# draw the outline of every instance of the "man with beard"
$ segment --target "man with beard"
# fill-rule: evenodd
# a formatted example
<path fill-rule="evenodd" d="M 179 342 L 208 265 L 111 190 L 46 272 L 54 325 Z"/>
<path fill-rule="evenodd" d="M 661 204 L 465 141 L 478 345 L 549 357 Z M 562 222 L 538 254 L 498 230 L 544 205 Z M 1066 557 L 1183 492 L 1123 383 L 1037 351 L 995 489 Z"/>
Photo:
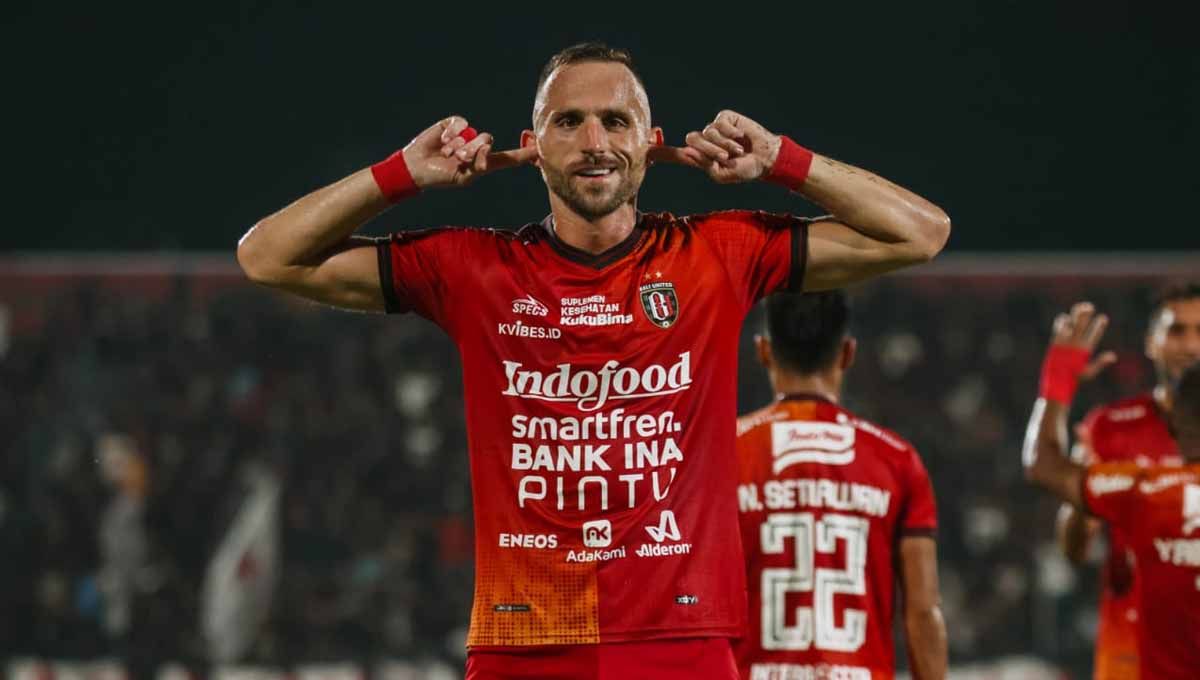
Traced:
<path fill-rule="evenodd" d="M 1074 390 L 1074 378 L 1087 364 L 1107 325 L 1107 316 L 1097 314 L 1089 303 L 1081 303 L 1055 320 L 1051 346 L 1047 353 L 1040 397 L 1036 400 L 1029 423 L 1022 456 L 1027 479 L 1042 486 L 1076 509 L 1104 520 L 1136 564 L 1137 576 L 1128 595 L 1137 615 L 1130 621 L 1135 640 L 1134 664 L 1096 668 L 1110 678 L 1142 678 L 1158 680 L 1193 680 L 1200 668 L 1200 363 L 1183 364 L 1158 396 L 1167 398 L 1171 410 L 1165 413 L 1180 459 L 1169 464 L 1141 462 L 1131 459 L 1082 465 L 1067 458 L 1066 425 Z"/>
<path fill-rule="evenodd" d="M 519 149 L 493 153 L 491 134 L 476 133 L 461 116 L 450 116 L 417 135 L 402 151 L 297 201 L 256 224 L 238 245 L 238 259 L 250 279 L 318 301 L 352 309 L 422 314 L 451 334 L 462 356 L 476 532 L 475 597 L 468 642 L 468 678 L 737 678 L 729 640 L 742 634 L 745 622 L 745 586 L 733 495 L 737 343 L 743 317 L 756 300 L 777 289 L 830 289 L 932 258 L 948 238 L 949 220 L 935 205 L 875 175 L 820 156 L 732 111 L 724 111 L 704 130 L 687 134 L 685 147 L 663 146 L 661 128 L 652 127 L 648 97 L 627 53 L 594 43 L 567 48 L 548 61 L 537 87 L 532 120 Z M 454 228 L 398 233 L 379 241 L 353 236 L 356 229 L 395 202 L 430 188 L 461 186 L 488 172 L 524 164 L 539 168 L 548 190 L 551 215 L 516 232 Z M 800 193 L 832 213 L 814 220 L 742 210 L 686 217 L 638 212 L 635 198 L 652 162 L 681 164 L 702 170 L 718 183 L 770 180 Z"/>
<path fill-rule="evenodd" d="M 1157 380 L 1152 391 L 1093 408 L 1077 428 L 1079 439 L 1074 451 L 1077 460 L 1088 463 L 1132 462 L 1144 466 L 1156 464 L 1176 465 L 1181 462 L 1178 447 L 1168 425 L 1174 385 L 1187 367 L 1200 360 L 1200 283 L 1176 283 L 1165 288 L 1157 295 L 1145 337 L 1145 354 L 1154 364 Z M 1108 548 L 1102 575 L 1099 624 L 1094 659 L 1093 680 L 1137 680 L 1138 646 L 1136 631 L 1139 615 L 1136 594 L 1137 570 L 1127 538 L 1118 527 L 1108 527 Z M 1101 530 L 1101 523 L 1066 503 L 1060 512 L 1058 542 L 1072 563 L 1081 564 L 1086 560 L 1092 537 Z M 1062 366 L 1060 353 L 1046 359 L 1049 372 L 1078 370 L 1080 379 L 1090 379 L 1116 358 L 1106 351 L 1088 365 Z"/>

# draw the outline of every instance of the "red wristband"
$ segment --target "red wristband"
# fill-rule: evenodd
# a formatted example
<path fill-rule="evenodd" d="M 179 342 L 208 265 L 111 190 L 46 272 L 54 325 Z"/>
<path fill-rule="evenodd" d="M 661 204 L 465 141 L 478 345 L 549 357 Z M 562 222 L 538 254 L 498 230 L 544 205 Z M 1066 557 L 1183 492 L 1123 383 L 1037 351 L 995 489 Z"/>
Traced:
<path fill-rule="evenodd" d="M 805 182 L 809 174 L 814 156 L 812 152 L 796 143 L 787 136 L 782 136 L 778 155 L 772 167 L 764 177 L 766 181 L 778 184 L 794 191 L 799 189 Z"/>
<path fill-rule="evenodd" d="M 1087 365 L 1090 355 L 1089 351 L 1082 348 L 1063 345 L 1052 345 L 1045 356 L 1042 367 L 1039 396 L 1046 399 L 1066 404 L 1072 402 L 1078 383 L 1078 379 Z"/>
<path fill-rule="evenodd" d="M 399 150 L 385 159 L 371 166 L 371 172 L 381 192 L 392 203 L 414 196 L 419 193 L 420 189 L 413 179 L 403 155 L 403 151 Z"/>

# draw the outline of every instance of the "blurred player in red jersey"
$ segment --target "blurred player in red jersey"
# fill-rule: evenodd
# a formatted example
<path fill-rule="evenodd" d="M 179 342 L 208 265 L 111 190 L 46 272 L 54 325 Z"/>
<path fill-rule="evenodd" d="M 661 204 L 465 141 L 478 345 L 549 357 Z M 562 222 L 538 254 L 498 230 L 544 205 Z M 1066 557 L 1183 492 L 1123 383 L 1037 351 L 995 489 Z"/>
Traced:
<path fill-rule="evenodd" d="M 827 289 L 930 259 L 942 248 L 950 227 L 945 212 L 914 194 L 871 174 L 810 152 L 742 115 L 726 110 L 682 147 L 663 146 L 661 128 L 652 127 L 649 100 L 627 52 L 587 43 L 562 51 L 547 63 L 535 93 L 532 129 L 523 131 L 521 149 L 492 153 L 493 138 L 452 115 L 420 133 L 402 151 L 291 204 L 256 224 L 239 242 L 238 259 L 250 279 L 325 303 L 360 310 L 419 313 L 441 326 L 456 341 L 462 360 L 476 537 L 475 595 L 468 641 L 468 678 L 733 678 L 736 670 L 729 640 L 740 635 L 745 625 L 745 586 L 734 497 L 725 491 L 734 474 L 737 342 L 743 317 L 758 299 L 779 289 Z M 442 228 L 370 240 L 353 233 L 393 203 L 432 188 L 463 186 L 489 171 L 526 164 L 538 167 L 548 192 L 551 215 L 514 233 L 490 229 Z M 794 190 L 832 213 L 815 220 L 743 210 L 684 217 L 638 212 L 637 193 L 652 162 L 679 164 L 701 170 L 718 183 L 770 180 Z"/>
<path fill-rule="evenodd" d="M 837 405 L 845 373 L 854 359 L 856 344 L 848 332 L 849 306 L 842 290 L 814 293 L 773 295 L 766 300 L 766 335 L 755 337 L 760 360 L 766 369 L 777 401 L 738 420 L 739 508 L 750 598 L 749 633 L 734 647 L 743 680 L 788 680 L 794 678 L 840 678 L 846 680 L 891 680 L 895 671 L 892 631 L 895 581 L 901 584 L 903 618 L 913 676 L 918 680 L 939 680 L 946 677 L 947 653 L 945 625 L 940 611 L 935 537 L 937 522 L 934 494 L 923 464 L 912 446 L 891 432 L 859 418 Z"/>
<path fill-rule="evenodd" d="M 1083 302 L 1055 320 L 1053 339 L 1043 370 L 1042 395 L 1035 404 L 1025 442 L 1023 460 L 1027 477 L 1078 509 L 1100 518 L 1121 535 L 1137 566 L 1134 599 L 1138 607 L 1135 625 L 1138 665 L 1132 674 L 1117 675 L 1125 670 L 1109 667 L 1110 677 L 1164 680 L 1195 680 L 1200 672 L 1200 363 L 1182 370 L 1170 382 L 1164 397 L 1171 406 L 1168 416 L 1185 465 L 1143 464 L 1130 460 L 1082 465 L 1067 458 L 1067 419 L 1077 377 L 1082 373 L 1108 322 L 1104 315 L 1096 315 L 1091 305 Z"/>
<path fill-rule="evenodd" d="M 1157 383 L 1152 392 L 1095 407 L 1076 428 L 1078 440 L 1072 456 L 1078 461 L 1086 463 L 1113 462 L 1133 462 L 1144 465 L 1181 463 L 1177 447 L 1167 425 L 1167 416 L 1171 409 L 1171 385 L 1178 380 L 1185 368 L 1200 360 L 1200 284 L 1177 284 L 1164 289 L 1156 298 L 1145 340 L 1145 352 L 1156 368 Z M 1103 568 L 1100 610 L 1093 676 L 1096 680 L 1125 680 L 1137 678 L 1137 604 L 1135 594 L 1136 572 L 1128 542 L 1119 529 L 1109 527 L 1108 554 Z M 1058 537 L 1063 550 L 1072 562 L 1080 565 L 1086 560 L 1091 539 L 1102 525 L 1067 504 L 1060 513 Z M 1079 378 L 1090 379 L 1116 358 L 1110 351 L 1101 354 L 1084 369 Z"/>

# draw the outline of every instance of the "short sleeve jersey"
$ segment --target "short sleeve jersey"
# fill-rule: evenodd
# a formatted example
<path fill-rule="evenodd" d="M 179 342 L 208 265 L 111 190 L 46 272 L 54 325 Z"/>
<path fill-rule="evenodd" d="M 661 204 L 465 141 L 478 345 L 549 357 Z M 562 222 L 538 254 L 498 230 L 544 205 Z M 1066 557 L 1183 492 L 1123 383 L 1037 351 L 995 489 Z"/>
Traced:
<path fill-rule="evenodd" d="M 1095 464 L 1087 468 L 1083 484 L 1084 503 L 1089 511 L 1122 531 L 1129 547 L 1136 556 L 1138 575 L 1136 582 L 1139 607 L 1138 641 L 1140 677 L 1158 680 L 1196 679 L 1200 663 L 1200 465 L 1143 467 L 1127 462 Z"/>
<path fill-rule="evenodd" d="M 894 677 L 893 614 L 896 550 L 903 535 L 934 536 L 937 526 L 935 498 L 927 472 L 915 449 L 900 437 L 820 398 L 797 394 L 741 418 L 738 423 L 739 513 L 750 597 L 749 633 L 735 648 L 741 677 L 756 679 L 824 677 L 869 680 Z"/>
<path fill-rule="evenodd" d="M 438 323 L 456 342 L 462 362 L 476 537 L 475 591 L 468 646 L 476 648 L 740 635 L 745 617 L 745 584 L 740 558 L 734 494 L 737 345 L 743 317 L 758 299 L 777 290 L 800 287 L 805 270 L 808 220 L 784 215 L 734 211 L 680 218 L 667 214 L 641 214 L 629 238 L 602 254 L 590 255 L 556 239 L 551 218 L 515 232 L 458 228 L 396 234 L 379 244 L 380 271 L 389 311 L 413 311 Z"/>
<path fill-rule="evenodd" d="M 1083 421 L 1081 443 L 1088 453 L 1089 463 L 1132 462 L 1143 466 L 1181 463 L 1176 444 L 1152 395 L 1144 394 L 1094 408 Z M 1119 527 L 1109 526 L 1109 551 L 1103 568 L 1099 623 L 1096 645 L 1094 679 L 1099 680 L 1137 680 L 1137 628 L 1138 612 L 1136 590 L 1137 575 L 1128 542 Z"/>

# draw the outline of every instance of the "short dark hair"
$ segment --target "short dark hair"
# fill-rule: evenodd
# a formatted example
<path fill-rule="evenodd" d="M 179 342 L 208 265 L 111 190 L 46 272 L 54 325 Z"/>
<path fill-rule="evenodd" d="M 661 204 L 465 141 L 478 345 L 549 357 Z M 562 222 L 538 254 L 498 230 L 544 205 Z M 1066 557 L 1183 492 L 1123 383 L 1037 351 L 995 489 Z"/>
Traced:
<path fill-rule="evenodd" d="M 1159 289 L 1153 299 L 1151 317 L 1151 327 L 1155 324 L 1161 314 L 1169 303 L 1186 300 L 1200 299 L 1200 281 L 1177 281 L 1168 284 Z"/>
<path fill-rule="evenodd" d="M 594 62 L 608 62 L 622 64 L 631 71 L 639 85 L 645 90 L 645 86 L 640 75 L 634 66 L 631 54 L 625 49 L 611 47 L 601 42 L 592 41 L 577 44 L 566 48 L 552 56 L 542 69 L 535 92 L 535 98 L 552 73 L 558 68 L 572 64 Z"/>
<path fill-rule="evenodd" d="M 1183 457 L 1193 461 L 1200 460 L 1200 364 L 1194 364 L 1185 370 L 1176 386 L 1172 400 L 1171 421 L 1182 449 Z"/>
<path fill-rule="evenodd" d="M 847 336 L 850 317 L 850 307 L 846 293 L 841 289 L 810 293 L 776 293 L 766 300 L 766 329 L 774 357 L 786 369 L 802 374 L 812 374 L 828 368 L 837 358 L 842 341 Z"/>

